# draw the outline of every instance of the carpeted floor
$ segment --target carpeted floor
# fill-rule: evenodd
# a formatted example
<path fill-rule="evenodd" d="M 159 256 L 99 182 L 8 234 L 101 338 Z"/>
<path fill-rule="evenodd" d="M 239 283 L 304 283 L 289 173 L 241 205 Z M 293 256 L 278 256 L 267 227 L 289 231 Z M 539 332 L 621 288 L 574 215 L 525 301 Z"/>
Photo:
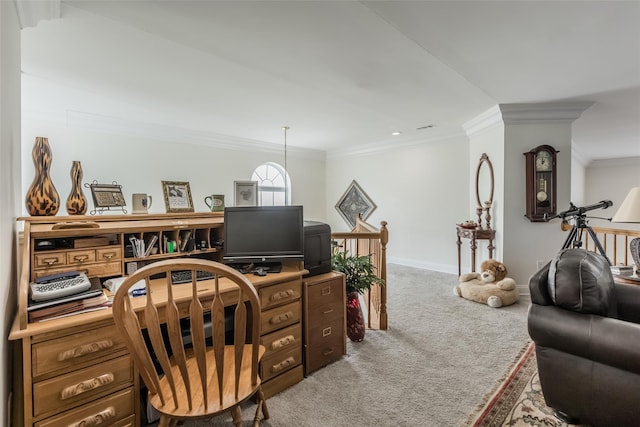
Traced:
<path fill-rule="evenodd" d="M 526 327 L 527 299 L 512 306 L 496 309 L 454 296 L 453 287 L 458 283 L 457 276 L 396 265 L 388 265 L 388 297 L 389 331 L 367 331 L 363 343 L 348 343 L 348 354 L 340 360 L 314 373 L 298 384 L 267 400 L 271 417 L 261 425 L 268 427 L 350 427 L 366 426 L 389 427 L 407 426 L 434 427 L 459 426 L 475 409 L 487 393 L 497 386 L 528 339 Z M 230 426 L 230 416 L 225 415 L 213 420 L 184 423 L 187 427 Z M 245 425 L 249 425 L 256 405 L 248 404 L 243 411 Z"/>

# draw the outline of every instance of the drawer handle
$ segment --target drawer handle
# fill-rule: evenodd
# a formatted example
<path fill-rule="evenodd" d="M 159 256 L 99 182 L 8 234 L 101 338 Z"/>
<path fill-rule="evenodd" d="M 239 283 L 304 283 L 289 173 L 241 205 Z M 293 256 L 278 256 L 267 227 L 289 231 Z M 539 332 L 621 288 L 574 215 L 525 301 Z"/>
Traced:
<path fill-rule="evenodd" d="M 322 336 L 325 337 L 331 335 L 332 331 L 331 327 L 327 327 L 322 330 Z"/>
<path fill-rule="evenodd" d="M 43 260 L 41 261 L 49 266 L 53 265 L 59 262 L 59 259 L 57 258 L 47 258 L 45 259 L 41 259 Z"/>
<path fill-rule="evenodd" d="M 110 252 L 108 253 L 103 253 L 103 258 L 110 259 L 116 256 L 116 253 L 114 252 Z"/>
<path fill-rule="evenodd" d="M 271 350 L 275 350 L 280 349 L 289 345 L 295 342 L 295 338 L 292 334 L 287 336 L 273 342 L 271 345 Z"/>
<path fill-rule="evenodd" d="M 273 373 L 278 372 L 291 366 L 295 363 L 294 357 L 290 357 L 277 364 L 273 365 L 272 370 Z"/>
<path fill-rule="evenodd" d="M 293 317 L 293 313 L 291 311 L 272 317 L 270 320 L 270 324 L 274 324 L 273 325 L 281 323 L 289 320 Z"/>
<path fill-rule="evenodd" d="M 331 355 L 334 351 L 333 349 L 328 349 L 323 352 L 323 356 L 327 356 Z"/>
<path fill-rule="evenodd" d="M 98 341 L 93 343 L 87 344 L 68 350 L 59 353 L 58 357 L 58 361 L 60 362 L 84 356 L 90 354 L 105 350 L 113 347 L 114 345 L 113 341 L 109 339 Z"/>
<path fill-rule="evenodd" d="M 323 311 L 322 314 L 328 314 L 334 311 L 333 309 L 330 309 Z"/>
<path fill-rule="evenodd" d="M 89 257 L 88 255 L 76 255 L 73 257 L 74 261 L 78 262 L 82 262 L 86 261 Z"/>
<path fill-rule="evenodd" d="M 331 288 L 332 287 L 328 286 L 321 289 L 321 296 L 331 295 L 329 294 L 331 294 Z"/>
<path fill-rule="evenodd" d="M 273 301 L 280 301 L 280 300 L 292 297 L 294 295 L 294 291 L 291 289 L 287 289 L 289 290 L 279 292 L 272 295 L 271 294 L 270 300 Z"/>
<path fill-rule="evenodd" d="M 114 407 L 111 406 L 106 409 L 95 414 L 73 423 L 70 424 L 66 427 L 92 427 L 102 425 L 111 421 L 116 417 L 116 411 Z"/>
<path fill-rule="evenodd" d="M 105 386 L 114 382 L 116 376 L 112 373 L 107 373 L 97 377 L 87 380 L 65 388 L 61 392 L 60 400 L 65 400 L 69 398 L 74 397 L 86 392 Z"/>

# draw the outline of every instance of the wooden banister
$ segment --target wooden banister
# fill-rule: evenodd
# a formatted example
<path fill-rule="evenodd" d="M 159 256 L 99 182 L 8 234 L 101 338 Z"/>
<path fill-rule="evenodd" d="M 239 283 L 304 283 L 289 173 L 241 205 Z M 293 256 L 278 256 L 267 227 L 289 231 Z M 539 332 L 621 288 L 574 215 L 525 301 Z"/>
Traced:
<path fill-rule="evenodd" d="M 338 242 L 338 247 L 344 251 L 357 256 L 370 255 L 377 275 L 384 281 L 385 286 L 373 285 L 370 290 L 364 293 L 365 306 L 367 318 L 367 328 L 388 330 L 387 299 L 387 289 L 386 248 L 389 238 L 386 220 L 381 222 L 380 230 L 358 217 L 355 225 L 351 232 L 340 232 L 332 233 L 332 239 Z"/>
<path fill-rule="evenodd" d="M 640 230 L 629 230 L 613 228 L 597 227 L 591 227 L 594 233 L 613 265 L 629 265 L 633 264 L 633 260 L 631 256 L 630 247 L 630 243 L 632 239 L 640 237 Z M 584 239 L 583 248 L 594 252 L 598 252 L 594 239 L 586 231 L 582 234 Z M 570 230 L 571 226 L 566 228 Z"/>

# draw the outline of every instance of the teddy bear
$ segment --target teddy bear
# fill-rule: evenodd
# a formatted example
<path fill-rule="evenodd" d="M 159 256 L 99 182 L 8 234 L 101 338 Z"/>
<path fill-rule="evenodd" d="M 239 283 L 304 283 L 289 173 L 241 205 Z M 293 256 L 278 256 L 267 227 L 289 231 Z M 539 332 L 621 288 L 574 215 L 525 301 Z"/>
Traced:
<path fill-rule="evenodd" d="M 453 290 L 455 295 L 477 302 L 486 304 L 493 308 L 497 308 L 513 304 L 519 300 L 519 294 L 514 280 L 510 278 L 506 277 L 507 273 L 506 266 L 502 263 L 493 259 L 482 261 L 481 268 L 481 273 L 474 272 L 461 275 L 459 279 L 459 283 Z"/>

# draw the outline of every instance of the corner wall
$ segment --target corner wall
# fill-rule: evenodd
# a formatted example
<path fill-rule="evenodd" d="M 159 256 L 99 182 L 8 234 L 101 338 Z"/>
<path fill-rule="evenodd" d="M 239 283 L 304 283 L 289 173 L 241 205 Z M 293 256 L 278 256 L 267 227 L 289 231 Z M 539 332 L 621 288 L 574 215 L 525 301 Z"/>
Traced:
<path fill-rule="evenodd" d="M 13 320 L 16 303 L 16 240 L 15 236 L 17 207 L 20 193 L 20 97 L 20 29 L 14 2 L 0 0 L 0 240 L 4 246 L 0 254 L 0 313 L 2 313 L 2 340 L 0 340 L 0 375 L 3 379 L 0 383 L 0 425 L 12 425 L 8 420 L 10 413 L 8 404 L 12 376 L 10 366 L 11 366 L 10 345 L 7 338 Z"/>

